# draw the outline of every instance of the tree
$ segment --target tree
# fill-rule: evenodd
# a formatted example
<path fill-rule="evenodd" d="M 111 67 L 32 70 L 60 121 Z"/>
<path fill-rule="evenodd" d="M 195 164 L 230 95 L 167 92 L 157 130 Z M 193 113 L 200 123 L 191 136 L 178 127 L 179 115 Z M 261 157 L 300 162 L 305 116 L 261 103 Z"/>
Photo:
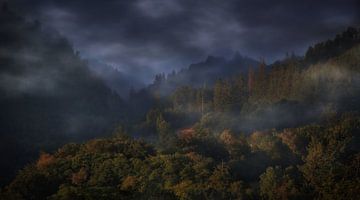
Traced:
<path fill-rule="evenodd" d="M 249 95 L 251 95 L 253 91 L 254 88 L 255 74 L 252 67 L 250 66 L 248 70 L 248 89 Z"/>
<path fill-rule="evenodd" d="M 219 199 L 225 199 L 229 197 L 228 195 L 229 195 L 227 191 L 229 189 L 231 181 L 231 177 L 230 172 L 228 166 L 224 165 L 223 161 L 221 164 L 216 167 L 212 174 L 209 178 L 209 184 L 210 194 L 212 198 Z"/>
<path fill-rule="evenodd" d="M 260 196 L 264 199 L 274 200 L 287 199 L 303 199 L 310 198 L 302 191 L 301 184 L 297 179 L 299 176 L 295 167 L 289 167 L 284 170 L 278 166 L 274 167 L 276 168 L 272 167 L 267 168 L 265 173 L 260 176 Z"/>
<path fill-rule="evenodd" d="M 223 91 L 223 85 L 222 80 L 217 80 L 214 87 L 214 95 L 213 99 L 214 109 L 216 111 L 223 111 L 224 100 Z"/>
<path fill-rule="evenodd" d="M 214 105 L 214 109 L 215 111 L 224 112 L 236 111 L 239 106 L 241 103 L 240 90 L 234 82 L 233 80 L 219 80 L 215 83 L 214 90 L 214 95 L 213 99 Z"/>
<path fill-rule="evenodd" d="M 334 121 L 330 123 L 334 124 L 325 129 L 317 135 L 312 136 L 308 149 L 308 153 L 304 160 L 305 164 L 301 166 L 301 170 L 305 178 L 314 189 L 317 198 L 328 199 L 356 199 L 360 197 L 358 191 L 360 191 L 359 185 L 360 181 L 358 169 L 359 165 L 356 161 L 359 155 L 355 153 L 353 148 L 359 144 L 358 133 L 360 129 L 360 123 L 359 119 L 344 118 L 339 121 Z"/>
<path fill-rule="evenodd" d="M 36 164 L 37 168 L 42 169 L 48 168 L 47 167 L 55 162 L 55 160 L 54 156 L 50 155 L 50 154 L 43 152 L 41 152 L 40 157 L 37 162 Z"/>
<path fill-rule="evenodd" d="M 88 174 L 85 168 L 82 167 L 78 172 L 73 174 L 71 179 L 73 184 L 77 185 L 81 185 L 82 184 L 87 180 L 88 176 Z"/>

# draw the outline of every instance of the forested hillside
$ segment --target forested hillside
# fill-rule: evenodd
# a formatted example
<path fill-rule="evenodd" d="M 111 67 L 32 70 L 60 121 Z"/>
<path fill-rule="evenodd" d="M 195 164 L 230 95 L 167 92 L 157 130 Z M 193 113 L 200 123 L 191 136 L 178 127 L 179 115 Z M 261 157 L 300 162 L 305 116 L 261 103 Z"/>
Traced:
<path fill-rule="evenodd" d="M 68 144 L 58 150 L 53 154 L 42 153 L 37 161 L 21 170 L 12 183 L 4 189 L 0 196 L 4 199 L 137 199 L 314 199 L 358 199 L 360 190 L 359 167 L 360 118 L 355 115 L 345 115 L 337 119 L 330 119 L 325 123 L 275 131 L 258 131 L 248 135 L 236 134 L 226 129 L 218 135 L 204 135 L 204 131 L 198 130 L 177 135 L 176 140 L 171 146 L 172 150 L 168 152 L 160 151 L 142 141 L 130 139 L 119 132 L 113 138 L 92 140 L 83 144 Z"/>
<path fill-rule="evenodd" d="M 208 200 L 227 199 L 337 199 L 356 200 L 360 198 L 360 27 L 350 27 L 328 40 L 311 45 L 303 56 L 288 55 L 283 59 L 268 64 L 264 59 L 256 60 L 238 53 L 227 58 L 218 56 L 208 56 L 205 60 L 166 75 L 162 73 L 155 76 L 153 83 L 143 87 L 140 79 L 148 75 L 131 75 L 147 63 L 169 63 L 179 58 L 167 59 L 177 51 L 191 57 L 207 55 L 211 52 L 228 52 L 225 43 L 233 48 L 244 45 L 253 50 L 244 40 L 231 46 L 228 42 L 236 37 L 217 40 L 218 36 L 231 36 L 225 33 L 237 30 L 241 37 L 248 30 L 253 30 L 252 43 L 259 44 L 254 40 L 267 40 L 259 36 L 273 33 L 271 28 L 259 34 L 256 28 L 239 23 L 227 14 L 224 21 L 215 21 L 208 12 L 218 11 L 216 18 L 226 14 L 215 9 L 196 9 L 195 22 L 182 15 L 176 16 L 171 14 L 178 13 L 195 14 L 174 3 L 152 7 L 149 2 L 135 1 L 116 11 L 123 14 L 118 21 L 112 21 L 113 16 L 103 16 L 91 9 L 92 1 L 87 6 L 81 2 L 58 4 L 52 3 L 37 2 L 48 21 L 57 18 L 71 30 L 78 30 L 77 42 L 94 49 L 102 59 L 85 60 L 66 38 L 54 30 L 13 11 L 5 2 L 0 11 L 0 199 L 20 200 L 163 199 L 204 199 Z M 93 30 L 97 35 L 74 27 L 83 20 L 94 22 Z M 135 68 L 123 73 L 109 65 L 119 62 Z M 120 42 L 111 37 L 110 30 L 116 26 L 123 37 Z M 75 12 L 78 5 L 90 9 L 91 16 Z M 143 34 L 145 25 L 141 21 L 151 24 L 154 29 Z M 217 30 L 219 25 L 231 20 L 224 30 Z M 161 38 L 159 29 L 166 29 L 166 38 Z M 173 29 L 174 18 L 177 25 L 187 31 Z M 267 41 L 267 48 L 278 48 L 271 42 Z M 83 42 L 90 39 L 98 38 L 99 42 Z M 67 24 L 63 19 L 77 21 Z M 149 68 L 141 72 L 156 72 Z M 126 58 L 133 55 L 140 56 L 132 59 Z M 194 30 L 185 29 L 190 24 Z M 177 40 L 182 34 L 184 41 Z M 295 34 L 292 26 L 289 33 Z M 159 62 L 166 57 L 167 61 Z"/>
<path fill-rule="evenodd" d="M 360 164 L 360 147 L 359 84 L 360 62 L 359 29 L 350 28 L 333 39 L 310 48 L 304 57 L 290 56 L 283 60 L 268 65 L 263 62 L 231 77 L 219 78 L 214 85 L 180 86 L 167 95 L 161 91 L 164 87 L 154 84 L 139 91 L 130 91 L 128 121 L 119 124 L 112 137 L 92 140 L 79 144 L 70 143 L 51 153 L 42 152 L 37 161 L 26 166 L 9 185 L 2 189 L 1 194 L 2 199 L 355 199 L 360 199 Z"/>
<path fill-rule="evenodd" d="M 234 56 L 230 59 L 226 59 L 222 57 L 208 56 L 205 61 L 193 64 L 192 64 L 187 68 L 185 68 L 177 72 L 174 71 L 166 76 L 164 73 L 156 75 L 153 84 L 149 85 L 150 89 L 155 89 L 159 91 L 159 94 L 168 95 L 175 89 L 182 86 L 203 87 L 206 85 L 212 87 L 215 83 L 217 79 L 222 78 L 228 78 L 234 75 L 234 74 L 247 73 L 250 65 L 256 68 L 259 64 L 259 62 L 251 58 L 244 56 L 240 55 L 237 51 Z"/>
<path fill-rule="evenodd" d="M 283 128 L 292 127 L 320 121 L 327 116 L 348 111 L 358 111 L 359 89 L 359 55 L 360 51 L 359 32 L 356 28 L 350 28 L 343 33 L 338 35 L 335 40 L 330 40 L 326 43 L 343 47 L 345 43 L 348 49 L 341 52 L 335 52 L 330 49 L 326 53 L 323 48 L 318 49 L 323 43 L 316 44 L 308 50 L 312 52 L 312 57 L 320 57 L 325 53 L 332 56 L 328 59 L 318 62 L 310 62 L 308 56 L 302 57 L 289 56 L 285 59 L 269 65 L 263 62 L 254 68 L 250 66 L 246 73 L 235 74 L 231 77 L 218 79 L 213 86 L 209 85 L 195 86 L 190 85 L 181 86 L 172 91 L 170 95 L 162 95 L 163 87 L 159 84 L 153 84 L 149 88 L 137 91 L 133 91 L 130 95 L 130 104 L 137 109 L 138 119 L 146 113 L 147 117 L 140 126 L 126 125 L 135 129 L 135 133 L 143 132 L 146 136 L 155 131 L 157 117 L 163 119 L 176 129 L 185 126 L 191 126 L 196 122 L 210 125 L 212 130 L 220 131 L 225 128 L 230 128 L 235 131 L 251 132 L 260 129 Z M 164 79 L 164 85 L 168 81 Z"/>

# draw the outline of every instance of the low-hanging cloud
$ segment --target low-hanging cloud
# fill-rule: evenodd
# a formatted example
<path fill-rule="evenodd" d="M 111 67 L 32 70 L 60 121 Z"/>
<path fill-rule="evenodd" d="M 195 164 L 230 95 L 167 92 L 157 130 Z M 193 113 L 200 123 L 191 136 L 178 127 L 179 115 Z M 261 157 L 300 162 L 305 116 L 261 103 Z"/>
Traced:
<path fill-rule="evenodd" d="M 115 65 L 123 72 L 129 76 L 149 82 L 155 73 L 172 71 L 172 70 L 186 67 L 191 63 L 201 60 L 209 54 L 228 56 L 237 51 L 255 58 L 264 57 L 268 60 L 272 61 L 283 56 L 287 52 L 293 51 L 301 55 L 309 45 L 319 40 L 326 39 L 343 30 L 349 25 L 359 25 L 359 4 L 356 0 L 340 1 L 336 0 L 324 1 L 299 1 L 295 2 L 282 0 L 273 1 L 259 0 L 202 1 L 184 0 L 124 0 L 120 1 L 116 0 L 103 1 L 87 0 L 72 1 L 68 0 L 55 1 L 35 0 L 30 2 L 23 0 L 15 0 L 14 4 L 35 18 L 39 18 L 45 25 L 56 29 L 67 37 L 81 53 L 85 57 L 98 60 L 111 65 Z"/>
<path fill-rule="evenodd" d="M 288 100 L 289 99 L 265 106 L 257 112 L 247 113 L 239 120 L 235 127 L 239 130 L 252 131 L 257 129 L 284 128 L 297 126 L 311 122 L 315 122 L 336 113 L 340 113 L 344 111 L 353 111 L 353 109 L 358 107 L 360 79 L 360 73 L 358 69 L 353 69 L 346 64 L 333 62 L 327 62 L 325 63 L 317 64 L 310 67 L 302 72 L 302 86 L 297 92 L 305 94 L 309 94 L 306 90 L 310 90 L 311 94 L 311 101 Z M 234 116 L 230 117 L 234 119 L 238 119 Z"/>

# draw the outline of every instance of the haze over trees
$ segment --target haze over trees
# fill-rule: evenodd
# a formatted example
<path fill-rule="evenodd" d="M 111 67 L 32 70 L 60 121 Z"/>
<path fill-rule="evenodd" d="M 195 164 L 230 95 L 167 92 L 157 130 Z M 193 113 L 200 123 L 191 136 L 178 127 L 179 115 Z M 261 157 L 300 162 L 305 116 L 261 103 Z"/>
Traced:
<path fill-rule="evenodd" d="M 0 191 L 0 199 L 49 199 L 53 200 L 88 199 L 355 199 L 360 199 L 360 106 L 360 29 L 351 27 L 327 41 L 318 43 L 309 48 L 304 56 L 289 55 L 284 59 L 267 64 L 263 59 L 259 61 L 237 54 L 231 59 L 210 56 L 204 61 L 177 72 L 156 75 L 152 84 L 141 89 L 130 91 L 127 99 L 123 99 L 97 74 L 90 70 L 86 61 L 80 58 L 66 39 L 58 34 L 42 28 L 39 22 L 28 22 L 4 6 L 0 16 L 0 83 L 0 113 L 1 169 L 0 175 L 3 186 Z"/>
<path fill-rule="evenodd" d="M 1 157 L 8 162 L 2 162 L 1 171 L 3 181 L 17 169 L 37 156 L 40 149 L 47 150 L 52 150 L 56 147 L 70 141 L 80 141 L 84 139 L 106 134 L 122 118 L 125 109 L 123 100 L 114 92 L 109 89 L 101 79 L 92 74 L 87 65 L 86 61 L 82 60 L 72 47 L 68 41 L 57 33 L 42 29 L 40 22 L 26 22 L 26 20 L 3 5 L 0 15 L 0 109 L 0 122 L 1 126 L 0 135 Z"/>

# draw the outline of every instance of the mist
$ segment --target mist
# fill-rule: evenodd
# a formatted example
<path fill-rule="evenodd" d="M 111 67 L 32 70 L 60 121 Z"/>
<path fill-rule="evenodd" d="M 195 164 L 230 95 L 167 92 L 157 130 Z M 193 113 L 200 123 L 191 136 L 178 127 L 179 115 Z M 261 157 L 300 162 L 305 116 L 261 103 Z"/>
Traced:
<path fill-rule="evenodd" d="M 113 128 L 123 119 L 126 108 L 122 99 L 117 93 L 107 86 L 103 79 L 93 72 L 88 66 L 87 61 L 82 59 L 72 46 L 68 40 L 55 31 L 42 26 L 38 21 L 30 21 L 4 5 L 0 13 L 0 53 L 0 106 L 1 110 L 0 119 L 1 156 L 7 160 L 13 161 L 1 164 L 2 174 L 1 184 L 9 179 L 21 166 L 35 158 L 41 149 L 50 151 L 68 142 L 82 141 L 99 136 L 111 135 Z"/>
<path fill-rule="evenodd" d="M 15 0 L 10 3 L 31 18 L 40 20 L 44 25 L 57 30 L 67 38 L 85 59 L 95 59 L 109 66 L 114 66 L 131 79 L 146 84 L 150 84 L 157 73 L 170 73 L 174 70 L 178 71 L 211 55 L 229 58 L 238 50 L 241 54 L 257 59 L 262 56 L 269 63 L 281 58 L 289 51 L 301 55 L 306 51 L 308 46 L 318 41 L 327 39 L 351 25 L 359 25 L 358 1 L 352 0 L 342 3 L 336 0 L 326 1 L 307 1 L 295 2 L 282 1 L 270 2 L 265 0 L 255 1 L 242 0 L 238 1 L 233 0 L 219 3 L 218 1 L 199 1 L 195 2 L 190 0 L 150 1 L 146 0 L 126 1 L 109 1 L 105 2 L 91 1 L 51 1 L 37 0 L 29 2 L 25 0 Z"/>
<path fill-rule="evenodd" d="M 1 4 L 0 17 L 0 199 L 248 199 L 359 199 L 360 105 L 360 25 L 359 4 L 356 0 L 342 1 L 299 1 L 231 0 L 227 1 L 157 0 L 110 0 L 106 1 L 84 0 L 71 1 L 67 0 L 12 0 Z"/>

